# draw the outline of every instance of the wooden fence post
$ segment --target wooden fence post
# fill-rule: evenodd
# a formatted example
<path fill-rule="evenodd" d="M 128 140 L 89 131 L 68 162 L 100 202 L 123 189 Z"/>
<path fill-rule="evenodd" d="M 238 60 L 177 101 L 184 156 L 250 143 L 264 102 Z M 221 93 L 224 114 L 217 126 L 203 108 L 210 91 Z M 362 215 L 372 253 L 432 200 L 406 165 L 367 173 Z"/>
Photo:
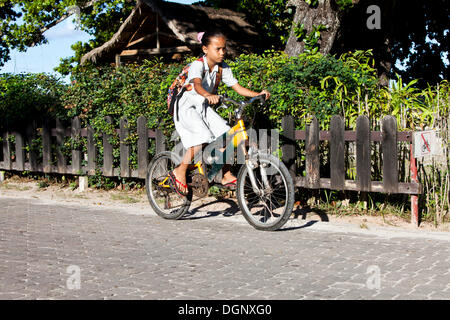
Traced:
<path fill-rule="evenodd" d="M 3 133 L 3 169 L 8 170 L 10 170 L 12 166 L 11 157 L 11 148 L 9 138 L 9 132 L 7 131 Z"/>
<path fill-rule="evenodd" d="M 165 151 L 165 139 L 163 131 L 159 129 L 155 129 L 155 136 L 156 154 L 160 153 Z M 158 175 L 166 174 L 168 168 L 167 167 L 168 163 L 169 162 L 165 161 L 158 166 L 156 173 Z M 218 174 L 216 177 L 217 178 Z"/>
<path fill-rule="evenodd" d="M 130 152 L 130 148 L 126 140 L 128 138 L 129 134 L 128 122 L 126 118 L 121 118 L 120 121 L 120 176 L 123 177 L 130 177 L 131 175 L 129 162 Z"/>
<path fill-rule="evenodd" d="M 92 127 L 93 126 L 88 125 L 87 128 L 87 145 L 88 161 L 87 168 L 88 174 L 94 175 L 97 167 L 97 160 L 96 162 L 97 154 L 97 149 L 94 138 L 94 131 Z"/>
<path fill-rule="evenodd" d="M 165 139 L 163 131 L 156 129 L 155 134 L 156 138 L 155 136 L 156 142 L 155 140 L 156 146 L 156 153 L 159 153 L 165 151 Z"/>
<path fill-rule="evenodd" d="M 77 147 L 79 149 L 73 149 L 72 152 L 72 173 L 75 174 L 80 174 L 81 168 L 81 154 L 82 154 L 81 150 Z M 81 126 L 79 117 L 75 117 L 72 121 L 71 136 L 77 145 L 79 144 L 81 133 Z"/>
<path fill-rule="evenodd" d="M 283 131 L 282 136 L 283 143 L 281 147 L 282 149 L 282 160 L 285 164 L 289 171 L 293 179 L 295 186 L 296 176 L 296 151 L 295 128 L 295 124 L 293 116 L 284 116 L 282 119 L 282 127 Z"/>
<path fill-rule="evenodd" d="M 359 191 L 364 192 L 369 192 L 371 189 L 371 160 L 370 137 L 370 133 L 369 120 L 367 116 L 362 115 L 357 118 L 356 125 L 356 178 Z"/>
<path fill-rule="evenodd" d="M 114 175 L 113 168 L 113 149 L 111 144 L 109 141 L 111 135 L 104 133 L 103 134 L 103 174 L 104 176 L 108 176 L 110 177 Z M 110 124 L 112 123 L 112 119 L 110 116 L 106 116 L 108 117 L 105 117 L 106 122 Z"/>
<path fill-rule="evenodd" d="M 384 192 L 389 193 L 398 193 L 398 170 L 397 131 L 397 127 L 396 118 L 392 116 L 385 116 L 382 121 L 382 144 L 383 166 L 383 186 Z"/>
<path fill-rule="evenodd" d="M 51 171 L 51 135 L 50 122 L 48 118 L 44 118 L 43 120 L 42 129 L 42 137 L 43 159 L 43 172 L 46 173 L 50 173 Z"/>
<path fill-rule="evenodd" d="M 15 134 L 15 148 L 16 160 L 15 158 L 16 166 L 16 170 L 23 171 L 25 166 L 25 162 L 24 141 L 24 136 L 22 132 L 18 132 L 16 133 Z"/>
<path fill-rule="evenodd" d="M 29 147 L 29 159 L 30 171 L 35 172 L 33 171 L 37 171 L 37 156 L 36 151 L 32 149 L 33 141 L 36 137 L 36 131 L 37 125 L 35 120 L 33 120 L 32 123 L 27 126 L 26 134 L 27 136 L 27 140 Z"/>
<path fill-rule="evenodd" d="M 331 189 L 339 190 L 343 190 L 345 186 L 345 123 L 343 118 L 338 115 L 334 115 L 331 120 L 330 125 L 330 133 L 331 137 L 330 148 L 330 180 Z"/>
<path fill-rule="evenodd" d="M 57 162 L 58 172 L 63 174 L 66 173 L 66 168 L 67 170 L 66 163 L 66 159 L 63 154 L 62 152 L 62 148 L 64 144 L 65 134 L 65 129 L 59 119 L 56 119 L 56 129 L 57 157 Z"/>
<path fill-rule="evenodd" d="M 147 120 L 145 116 L 140 116 L 137 120 L 138 144 L 138 178 L 144 178 L 146 177 L 148 162 L 149 164 L 149 157 L 148 150 L 149 146 L 148 135 Z"/>
<path fill-rule="evenodd" d="M 319 126 L 317 118 L 314 116 L 311 122 L 306 129 L 306 153 L 306 186 L 312 189 L 320 189 L 320 169 L 319 146 Z"/>

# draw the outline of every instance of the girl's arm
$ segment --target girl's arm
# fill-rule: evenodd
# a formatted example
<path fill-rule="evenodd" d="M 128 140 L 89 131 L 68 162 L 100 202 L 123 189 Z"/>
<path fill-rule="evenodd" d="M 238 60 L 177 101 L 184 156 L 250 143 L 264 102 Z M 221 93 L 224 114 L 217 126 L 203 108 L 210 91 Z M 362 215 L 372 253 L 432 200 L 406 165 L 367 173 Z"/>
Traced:
<path fill-rule="evenodd" d="M 215 104 L 219 103 L 220 99 L 218 95 L 214 95 L 210 93 L 203 88 L 202 83 L 200 78 L 195 78 L 193 79 L 194 87 L 195 91 L 200 95 L 206 98 L 210 104 Z M 240 95 L 247 97 L 254 97 L 263 94 L 267 95 L 266 96 L 266 100 L 270 98 L 270 94 L 271 93 L 266 90 L 264 90 L 259 93 L 248 89 L 236 83 L 236 84 L 231 87 L 234 90 Z"/>
<path fill-rule="evenodd" d="M 194 87 L 195 91 L 200 95 L 206 98 L 207 99 L 209 104 L 215 104 L 219 103 L 220 99 L 219 96 L 215 95 L 212 94 L 205 90 L 202 85 L 202 80 L 199 78 L 195 78 L 193 79 Z"/>
<path fill-rule="evenodd" d="M 247 97 L 254 97 L 263 94 L 267 95 L 266 96 L 266 100 L 269 99 L 270 95 L 270 94 L 268 91 L 264 90 L 259 93 L 256 92 L 248 89 L 242 86 L 237 83 L 231 87 L 234 90 L 240 95 Z"/>

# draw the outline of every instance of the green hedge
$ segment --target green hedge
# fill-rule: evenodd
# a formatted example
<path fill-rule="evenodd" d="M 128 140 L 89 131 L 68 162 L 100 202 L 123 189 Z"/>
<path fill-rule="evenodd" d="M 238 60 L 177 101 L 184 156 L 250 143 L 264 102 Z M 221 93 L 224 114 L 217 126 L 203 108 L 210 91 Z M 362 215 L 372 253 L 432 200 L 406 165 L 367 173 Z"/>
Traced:
<path fill-rule="evenodd" d="M 338 91 L 344 88 L 349 94 L 353 94 L 362 86 L 375 92 L 377 84 L 376 72 L 370 64 L 370 52 L 358 52 L 340 59 L 330 56 L 323 56 L 319 54 L 304 54 L 291 59 L 282 52 L 269 52 L 262 55 L 242 55 L 235 60 L 228 62 L 240 84 L 250 89 L 257 91 L 268 89 L 272 94 L 271 100 L 264 112 L 275 126 L 279 126 L 283 115 L 292 114 L 298 119 L 298 126 L 302 126 L 307 115 L 316 114 L 325 126 L 333 114 L 343 113 L 342 102 Z M 166 110 L 166 96 L 168 87 L 185 64 L 192 60 L 192 58 L 182 63 L 167 65 L 158 60 L 148 61 L 141 65 L 130 65 L 116 69 L 110 66 L 83 68 L 73 75 L 72 85 L 62 98 L 70 116 L 79 115 L 101 130 L 107 130 L 107 126 L 103 119 L 107 115 L 113 116 L 117 126 L 120 117 L 125 116 L 130 122 L 131 127 L 135 126 L 137 117 L 144 114 L 149 120 L 149 127 L 161 126 L 169 131 L 173 129 L 173 122 Z M 219 93 L 225 93 L 237 99 L 241 98 L 231 89 L 221 86 Z"/>
<path fill-rule="evenodd" d="M 59 79 L 54 76 L 40 73 L 38 74 L 10 74 L 0 74 L 0 115 L 0 130 L 7 127 L 12 130 L 22 128 L 24 123 L 26 123 L 31 119 L 39 118 L 42 116 L 49 116 L 53 118 L 64 118 L 66 113 L 63 107 L 63 101 L 62 96 L 66 89 L 66 86 Z"/>
<path fill-rule="evenodd" d="M 105 116 L 111 116 L 114 120 L 114 126 L 118 127 L 121 116 L 127 118 L 131 129 L 136 128 L 137 118 L 142 115 L 147 116 L 149 128 L 155 128 L 163 122 L 168 131 L 174 127 L 171 119 L 167 112 L 166 102 L 167 88 L 179 72 L 182 65 L 173 64 L 168 66 L 157 60 L 146 61 L 141 65 L 132 65 L 116 68 L 112 66 L 92 67 L 79 68 L 78 72 L 72 75 L 72 84 L 62 98 L 69 117 L 79 116 L 86 123 L 90 123 L 95 129 L 111 133 L 112 126 L 108 126 L 104 120 Z"/>
<path fill-rule="evenodd" d="M 436 87 L 421 91 L 414 88 L 414 81 L 404 86 L 399 78 L 394 88 L 379 87 L 376 71 L 373 67 L 373 59 L 370 51 L 359 51 L 338 57 L 315 54 L 303 54 L 296 57 L 289 57 L 281 52 L 269 51 L 261 55 L 242 55 L 233 61 L 227 61 L 240 84 L 256 91 L 267 89 L 272 93 L 272 98 L 264 112 L 275 127 L 279 127 L 283 115 L 290 114 L 295 117 L 297 128 L 303 128 L 309 116 L 315 114 L 325 130 L 333 114 L 340 114 L 346 117 L 348 126 L 352 127 L 358 115 L 367 114 L 373 119 L 380 119 L 385 115 L 398 115 L 400 129 L 405 122 L 418 126 L 434 122 L 429 107 L 436 98 Z M 66 85 L 53 76 L 42 74 L 0 75 L 0 109 L 2 113 L 1 124 L 16 124 L 46 114 L 63 119 L 80 116 L 84 124 L 88 123 L 101 132 L 112 130 L 103 119 L 106 115 L 112 116 L 117 127 L 121 117 L 127 117 L 131 128 L 135 127 L 137 117 L 144 114 L 149 120 L 149 128 L 162 127 L 169 133 L 174 129 L 173 121 L 166 111 L 166 96 L 168 87 L 184 65 L 195 58 L 191 58 L 186 61 L 176 64 L 165 64 L 158 59 L 147 61 L 140 65 L 132 65 L 116 68 L 112 66 L 90 67 L 81 67 L 72 76 L 72 84 Z M 227 94 L 237 99 L 241 98 L 231 89 L 221 86 L 219 92 Z M 448 95 L 448 82 L 444 81 L 440 86 L 441 94 Z M 405 109 L 410 110 L 405 116 Z M 401 119 L 402 115 L 409 119 Z"/>
<path fill-rule="evenodd" d="M 357 52 L 339 59 L 333 56 L 324 56 L 318 53 L 314 54 L 307 53 L 294 57 L 290 57 L 280 52 L 268 52 L 260 56 L 254 55 L 241 56 L 230 64 L 236 76 L 241 84 L 255 90 L 266 88 L 271 92 L 272 98 L 265 113 L 276 126 L 280 126 L 281 120 L 284 115 L 294 115 L 298 128 L 303 128 L 308 115 L 316 115 L 323 127 L 327 126 L 332 115 L 345 113 L 341 107 L 341 99 L 337 93 L 338 87 L 344 85 L 348 92 L 354 92 L 360 87 L 372 88 L 377 86 L 378 81 L 375 70 L 371 65 L 371 52 Z"/>

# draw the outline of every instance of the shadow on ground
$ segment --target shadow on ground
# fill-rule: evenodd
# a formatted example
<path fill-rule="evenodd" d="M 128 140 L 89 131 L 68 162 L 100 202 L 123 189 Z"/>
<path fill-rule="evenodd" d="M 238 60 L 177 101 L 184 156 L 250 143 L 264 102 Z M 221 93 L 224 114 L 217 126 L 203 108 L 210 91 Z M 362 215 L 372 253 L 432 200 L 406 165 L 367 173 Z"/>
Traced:
<path fill-rule="evenodd" d="M 235 201 L 231 199 L 217 199 L 210 202 L 205 203 L 199 206 L 194 208 L 184 215 L 180 220 L 195 220 L 219 216 L 230 217 L 235 216 L 241 210 Z M 329 218 L 326 212 L 320 209 L 315 208 L 313 209 L 308 206 L 303 207 L 298 207 L 292 212 L 291 219 L 296 220 L 305 220 L 309 218 L 307 222 L 301 226 L 289 227 L 285 227 L 277 231 L 287 231 L 300 229 L 309 227 L 320 221 L 323 222 L 328 222 Z M 202 209 L 212 205 L 216 205 L 219 204 L 225 204 L 229 207 L 225 209 L 215 210 L 208 210 L 202 211 Z M 311 219 L 311 216 L 318 216 L 318 219 Z M 195 215 L 198 213 L 202 213 L 202 215 Z"/>
<path fill-rule="evenodd" d="M 184 220 L 194 220 L 212 217 L 222 215 L 225 217 L 230 217 L 236 215 L 240 210 L 236 202 L 230 199 L 222 199 L 220 200 L 218 199 L 213 201 L 206 203 L 194 208 L 184 215 L 181 219 Z M 228 209 L 224 209 L 212 211 L 202 211 L 201 209 L 212 205 L 219 204 L 219 203 L 223 204 L 224 203 L 229 205 Z M 199 212 L 202 212 L 206 214 L 198 217 L 194 215 Z"/>
<path fill-rule="evenodd" d="M 308 206 L 302 207 L 298 207 L 293 210 L 291 219 L 298 220 L 305 220 L 309 217 L 307 216 L 312 216 L 316 215 L 320 219 L 312 219 L 306 222 L 304 225 L 292 227 L 285 227 L 279 230 L 280 231 L 288 231 L 300 229 L 309 227 L 320 221 L 323 222 L 328 222 L 329 220 L 328 216 L 325 211 L 315 208 L 313 209 Z"/>

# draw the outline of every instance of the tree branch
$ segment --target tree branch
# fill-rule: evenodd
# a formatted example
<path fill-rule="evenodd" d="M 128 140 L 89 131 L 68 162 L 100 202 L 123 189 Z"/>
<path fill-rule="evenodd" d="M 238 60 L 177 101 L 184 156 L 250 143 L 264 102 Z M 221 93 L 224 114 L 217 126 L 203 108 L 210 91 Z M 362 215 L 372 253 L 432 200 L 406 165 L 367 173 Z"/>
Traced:
<path fill-rule="evenodd" d="M 72 15 L 74 13 L 69 13 L 71 14 L 65 14 L 63 15 L 58 19 L 48 24 L 42 28 L 41 28 L 39 32 L 42 34 L 54 26 L 58 24 L 66 19 Z M 81 10 L 84 9 L 91 7 L 95 3 L 99 1 L 100 0 L 90 0 L 80 7 Z"/>

